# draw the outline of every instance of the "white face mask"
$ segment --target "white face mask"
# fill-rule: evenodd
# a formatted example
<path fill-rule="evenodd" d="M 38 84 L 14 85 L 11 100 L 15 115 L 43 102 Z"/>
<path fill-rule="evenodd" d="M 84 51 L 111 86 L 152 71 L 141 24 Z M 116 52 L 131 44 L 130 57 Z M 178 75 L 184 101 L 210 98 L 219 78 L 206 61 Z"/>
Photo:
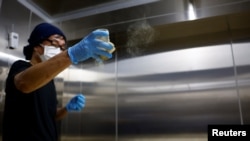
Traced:
<path fill-rule="evenodd" d="M 58 47 L 50 46 L 45 46 L 47 45 L 43 46 L 44 48 L 44 54 L 39 57 L 44 61 L 47 60 L 60 53 L 61 51 L 62 50 Z"/>

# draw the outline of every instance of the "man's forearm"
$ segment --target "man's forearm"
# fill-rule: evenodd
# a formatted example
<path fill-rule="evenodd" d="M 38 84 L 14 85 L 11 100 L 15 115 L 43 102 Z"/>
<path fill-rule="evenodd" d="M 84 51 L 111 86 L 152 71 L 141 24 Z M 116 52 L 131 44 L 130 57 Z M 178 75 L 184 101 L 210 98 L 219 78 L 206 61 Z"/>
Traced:
<path fill-rule="evenodd" d="M 67 114 L 67 111 L 65 107 L 57 109 L 56 117 L 55 118 L 56 120 L 60 120 L 64 118 Z"/>
<path fill-rule="evenodd" d="M 67 51 L 65 51 L 59 54 L 47 61 L 33 65 L 33 66 L 20 73 L 15 76 L 15 84 L 17 88 L 21 91 L 25 93 L 28 93 L 33 91 L 39 88 L 44 85 L 50 81 L 71 64 L 71 62 L 68 56 Z"/>

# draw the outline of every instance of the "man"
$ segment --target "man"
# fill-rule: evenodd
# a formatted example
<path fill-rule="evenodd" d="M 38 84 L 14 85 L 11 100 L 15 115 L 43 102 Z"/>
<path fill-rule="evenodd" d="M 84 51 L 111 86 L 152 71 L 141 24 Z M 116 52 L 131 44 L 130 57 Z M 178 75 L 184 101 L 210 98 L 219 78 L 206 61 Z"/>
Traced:
<path fill-rule="evenodd" d="M 3 141 L 15 141 L 19 140 L 24 141 L 57 141 L 58 139 L 56 124 L 56 120 L 62 119 L 69 111 L 79 111 L 83 109 L 85 105 L 85 97 L 81 94 L 79 94 L 74 97 L 61 109 L 57 109 L 56 91 L 53 79 L 55 77 L 61 72 L 73 63 L 75 64 L 93 57 L 97 61 L 101 61 L 100 56 L 104 56 L 108 58 L 112 58 L 112 54 L 107 51 L 113 49 L 113 44 L 109 42 L 105 42 L 97 39 L 97 37 L 104 36 L 108 36 L 108 31 L 100 30 L 95 30 L 84 38 L 78 43 L 66 50 L 66 38 L 62 31 L 56 27 L 48 23 L 41 23 L 34 28 L 28 40 L 28 45 L 24 47 L 23 52 L 27 61 L 22 60 L 18 60 L 12 64 L 6 82 L 5 92 L 6 92 L 3 122 Z"/>

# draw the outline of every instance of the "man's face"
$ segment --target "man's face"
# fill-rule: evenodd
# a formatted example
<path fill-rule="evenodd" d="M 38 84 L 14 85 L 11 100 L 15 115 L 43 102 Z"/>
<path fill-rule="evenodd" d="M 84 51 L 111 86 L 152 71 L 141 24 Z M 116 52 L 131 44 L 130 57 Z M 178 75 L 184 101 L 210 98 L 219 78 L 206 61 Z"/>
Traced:
<path fill-rule="evenodd" d="M 63 36 L 57 34 L 53 34 L 55 35 L 52 35 L 42 43 L 44 45 L 58 47 L 62 50 L 65 50 L 66 48 L 66 42 Z"/>

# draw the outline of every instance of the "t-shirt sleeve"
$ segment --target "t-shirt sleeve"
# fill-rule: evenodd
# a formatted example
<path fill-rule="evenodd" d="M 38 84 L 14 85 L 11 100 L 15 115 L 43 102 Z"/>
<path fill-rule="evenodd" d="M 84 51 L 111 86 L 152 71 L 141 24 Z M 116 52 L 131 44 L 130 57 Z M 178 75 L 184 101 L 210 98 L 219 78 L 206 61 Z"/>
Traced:
<path fill-rule="evenodd" d="M 11 67 L 9 71 L 9 73 L 6 80 L 6 90 L 11 89 L 13 89 L 15 87 L 14 83 L 14 79 L 15 75 L 23 71 L 29 67 L 31 66 L 31 64 L 25 61 L 19 60 L 15 62 L 14 62 Z"/>

